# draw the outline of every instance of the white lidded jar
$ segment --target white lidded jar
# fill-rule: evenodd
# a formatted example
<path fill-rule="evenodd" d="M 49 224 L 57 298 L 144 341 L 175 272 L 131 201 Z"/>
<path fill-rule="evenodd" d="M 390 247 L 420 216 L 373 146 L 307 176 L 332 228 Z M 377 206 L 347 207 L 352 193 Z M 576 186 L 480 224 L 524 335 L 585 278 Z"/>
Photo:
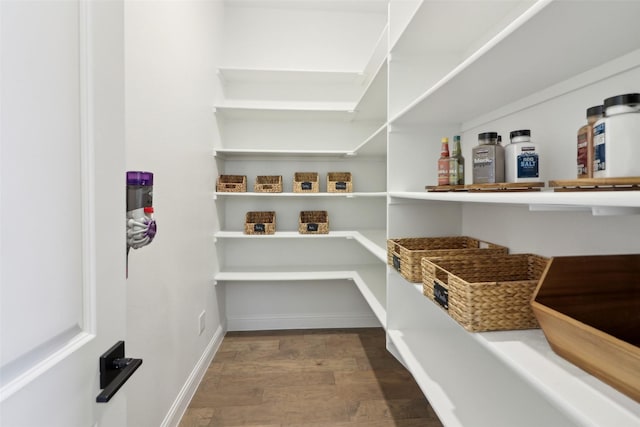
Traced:
<path fill-rule="evenodd" d="M 510 141 L 512 142 L 505 147 L 505 175 L 506 181 L 510 183 L 533 182 L 537 182 L 541 180 L 540 175 L 540 158 L 538 145 L 531 141 L 531 130 L 517 130 L 510 132 Z"/>
<path fill-rule="evenodd" d="M 593 138 L 594 150 L 593 177 L 598 178 L 623 177 L 635 177 L 640 176 L 640 93 L 630 93 L 605 99 L 604 104 L 605 113 L 603 118 L 599 119 L 594 125 L 594 134 Z"/>

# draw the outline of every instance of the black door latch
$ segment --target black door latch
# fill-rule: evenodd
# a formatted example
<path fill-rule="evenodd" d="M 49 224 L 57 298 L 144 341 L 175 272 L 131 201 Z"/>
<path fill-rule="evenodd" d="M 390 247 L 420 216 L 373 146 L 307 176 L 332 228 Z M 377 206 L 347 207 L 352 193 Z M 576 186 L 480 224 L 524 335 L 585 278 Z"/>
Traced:
<path fill-rule="evenodd" d="M 143 359 L 125 358 L 125 352 L 124 341 L 119 341 L 99 358 L 100 368 L 100 387 L 103 391 L 97 396 L 96 401 L 101 403 L 108 402 L 113 396 L 139 367 L 142 363 Z"/>

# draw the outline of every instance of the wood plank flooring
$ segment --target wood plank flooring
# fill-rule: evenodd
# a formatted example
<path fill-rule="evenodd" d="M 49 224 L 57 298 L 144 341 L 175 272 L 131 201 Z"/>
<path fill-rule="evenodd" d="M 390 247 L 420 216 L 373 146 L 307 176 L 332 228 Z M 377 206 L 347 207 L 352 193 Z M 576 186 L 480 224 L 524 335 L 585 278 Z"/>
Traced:
<path fill-rule="evenodd" d="M 231 332 L 226 335 L 216 356 L 208 369 L 181 422 L 179 427 L 224 427 L 228 426 L 277 427 L 438 427 L 442 425 L 410 374 L 385 348 L 385 334 L 382 328 L 367 328 L 362 329 Z"/>

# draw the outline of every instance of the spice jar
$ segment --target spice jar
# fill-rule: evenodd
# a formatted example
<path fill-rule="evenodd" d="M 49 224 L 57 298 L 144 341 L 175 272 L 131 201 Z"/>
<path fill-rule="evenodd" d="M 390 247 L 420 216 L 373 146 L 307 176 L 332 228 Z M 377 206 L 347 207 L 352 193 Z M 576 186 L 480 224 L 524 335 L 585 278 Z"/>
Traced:
<path fill-rule="evenodd" d="M 498 144 L 498 136 L 497 132 L 486 132 L 478 134 L 478 145 L 472 148 L 473 180 L 473 184 L 484 183 L 495 183 L 504 182 L 504 148 Z"/>
<path fill-rule="evenodd" d="M 593 178 L 593 156 L 594 152 L 593 139 L 593 129 L 594 125 L 603 115 L 604 109 L 604 105 L 599 105 L 588 108 L 586 112 L 587 120 L 588 123 L 580 128 L 577 133 L 577 178 Z"/>
<path fill-rule="evenodd" d="M 540 180 L 540 162 L 539 149 L 537 144 L 531 141 L 531 130 L 518 130 L 510 132 L 510 141 L 512 142 L 505 147 L 505 169 L 506 181 L 510 183 L 531 182 L 536 182 Z"/>

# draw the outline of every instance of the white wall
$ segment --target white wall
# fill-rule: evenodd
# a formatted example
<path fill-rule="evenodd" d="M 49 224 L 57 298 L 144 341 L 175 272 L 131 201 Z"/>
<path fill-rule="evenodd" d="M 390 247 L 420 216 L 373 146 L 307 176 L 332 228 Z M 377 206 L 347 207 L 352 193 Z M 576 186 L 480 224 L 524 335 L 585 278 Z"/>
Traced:
<path fill-rule="evenodd" d="M 134 427 L 176 425 L 192 391 L 199 379 L 193 374 L 207 362 L 200 358 L 212 354 L 224 328 L 219 301 L 223 301 L 211 283 L 216 261 L 212 234 L 218 226 L 211 195 L 217 172 L 211 152 L 217 133 L 211 107 L 218 90 L 214 82 L 224 10 L 222 1 L 138 1 L 126 3 L 125 16 L 126 51 L 127 170 L 148 170 L 154 172 L 154 204 L 159 233 L 151 245 L 131 252 L 129 256 L 127 353 L 145 359 L 142 367 L 128 384 L 128 424 Z M 199 337 L 198 318 L 203 309 L 206 313 L 206 330 Z"/>
<path fill-rule="evenodd" d="M 254 2 L 241 2 L 227 1 L 223 60 L 225 65 L 238 67 L 304 70 L 342 70 L 361 71 L 372 54 L 375 44 L 386 22 L 386 9 L 381 1 L 375 0 L 359 1 L 360 5 L 355 7 L 355 2 L 344 1 L 338 2 L 319 2 L 298 0 L 286 2 L 269 2 L 271 7 L 262 6 Z M 363 13 L 364 5 L 370 3 L 371 12 Z"/>

